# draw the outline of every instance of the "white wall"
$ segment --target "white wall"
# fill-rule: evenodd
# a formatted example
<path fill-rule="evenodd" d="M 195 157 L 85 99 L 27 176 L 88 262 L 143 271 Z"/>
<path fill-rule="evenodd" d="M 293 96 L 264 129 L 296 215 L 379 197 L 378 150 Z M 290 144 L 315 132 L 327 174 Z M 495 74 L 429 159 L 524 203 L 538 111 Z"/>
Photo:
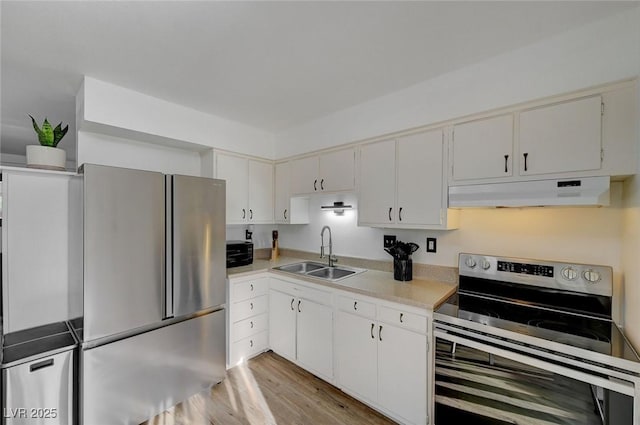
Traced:
<path fill-rule="evenodd" d="M 162 172 L 169 174 L 177 174 L 197 176 L 201 175 L 201 165 L 200 156 L 197 152 L 109 136 L 102 134 L 78 131 L 78 165 L 89 163 Z"/>
<path fill-rule="evenodd" d="M 276 158 L 282 158 L 323 148 L 361 140 L 470 114 L 623 79 L 635 77 L 640 73 L 640 58 L 637 53 L 640 36 L 640 7 L 630 12 L 608 18 L 531 45 L 443 75 L 389 95 L 332 114 L 284 131 L 276 136 Z"/>
<path fill-rule="evenodd" d="M 175 141 L 177 146 L 182 144 L 196 150 L 203 150 L 213 147 L 271 159 L 274 157 L 274 139 L 271 133 L 237 122 L 208 114 L 86 76 L 76 99 L 78 111 L 77 127 L 81 130 L 101 126 L 132 131 L 145 137 L 150 136 L 165 142 Z"/>
<path fill-rule="evenodd" d="M 429 231 L 382 229 L 357 227 L 357 199 L 354 194 L 313 196 L 310 201 L 310 225 L 279 225 L 280 247 L 319 253 L 321 228 L 328 224 L 332 229 L 334 253 L 338 256 L 347 256 L 386 260 L 392 259 L 383 249 L 382 242 L 384 234 L 396 235 L 399 240 L 418 243 L 421 249 L 412 256 L 415 262 L 446 266 L 457 267 L 458 253 L 465 252 L 606 265 L 613 267 L 616 300 L 619 301 L 622 264 L 621 258 L 622 216 L 622 183 L 613 183 L 612 188 L 612 206 L 605 208 L 586 207 L 580 208 L 467 209 L 460 210 L 460 229 L 450 231 Z M 356 209 L 345 211 L 345 216 L 337 216 L 331 212 L 321 211 L 319 206 L 329 204 L 337 200 L 354 205 Z M 426 236 L 437 238 L 437 253 L 426 253 Z M 616 308 L 616 319 L 620 321 L 622 317 L 619 304 Z"/>

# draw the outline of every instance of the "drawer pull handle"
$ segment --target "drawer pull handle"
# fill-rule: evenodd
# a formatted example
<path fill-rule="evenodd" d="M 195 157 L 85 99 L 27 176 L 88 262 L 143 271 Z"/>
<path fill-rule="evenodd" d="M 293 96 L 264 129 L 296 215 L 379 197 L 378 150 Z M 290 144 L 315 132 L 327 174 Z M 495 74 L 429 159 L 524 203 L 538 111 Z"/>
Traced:
<path fill-rule="evenodd" d="M 382 341 L 382 337 L 381 335 L 383 327 L 381 324 L 379 327 L 378 335 L 379 333 L 379 341 Z"/>
<path fill-rule="evenodd" d="M 314 182 L 314 191 L 317 191 L 317 179 L 315 179 Z"/>
<path fill-rule="evenodd" d="M 253 284 L 250 284 L 250 291 L 254 291 L 254 287 Z"/>
<path fill-rule="evenodd" d="M 322 179 L 321 182 L 320 187 L 321 185 L 321 190 L 324 190 L 324 179 Z"/>
<path fill-rule="evenodd" d="M 391 212 L 392 214 L 392 207 L 390 207 L 388 213 L 389 222 L 390 221 L 392 221 Z"/>
<path fill-rule="evenodd" d="M 50 359 L 35 363 L 30 365 L 30 372 L 34 372 L 40 369 L 46 368 L 54 365 L 54 359 Z"/>
<path fill-rule="evenodd" d="M 287 217 L 287 209 L 285 209 L 283 213 L 284 218 L 286 221 Z"/>
<path fill-rule="evenodd" d="M 250 347 L 253 347 L 253 340 L 250 340 Z"/>
<path fill-rule="evenodd" d="M 399 210 L 399 221 L 402 221 L 402 209 L 404 208 L 400 207 Z"/>
<path fill-rule="evenodd" d="M 375 326 L 373 322 L 371 325 L 371 338 L 374 339 L 375 339 L 374 332 L 373 333 L 374 329 Z"/>
<path fill-rule="evenodd" d="M 252 209 L 249 209 L 250 217 L 249 217 L 251 221 L 253 218 L 253 213 Z"/>
<path fill-rule="evenodd" d="M 253 303 L 250 303 L 250 310 L 253 310 L 254 306 Z"/>
<path fill-rule="evenodd" d="M 294 306 L 293 305 L 295 300 L 292 298 L 290 305 L 290 307 L 292 311 L 294 310 Z"/>
<path fill-rule="evenodd" d="M 524 170 L 525 172 L 528 171 L 527 161 L 528 155 L 528 153 L 523 153 L 524 159 Z"/>
<path fill-rule="evenodd" d="M 297 309 L 300 314 L 301 312 L 300 306 L 301 304 L 301 300 L 299 300 L 297 305 Z"/>
<path fill-rule="evenodd" d="M 251 321 L 250 324 L 250 328 L 253 329 L 254 325 L 253 321 Z"/>
<path fill-rule="evenodd" d="M 353 305 L 354 310 L 358 311 L 357 310 L 357 301 L 354 301 L 354 307 Z"/>
<path fill-rule="evenodd" d="M 509 155 L 504 155 L 505 162 L 504 171 L 506 173 L 508 173 L 508 161 Z"/>
<path fill-rule="evenodd" d="M 246 211 L 243 207 L 242 212 L 242 219 L 245 219 L 246 217 Z"/>
<path fill-rule="evenodd" d="M 400 318 L 399 316 L 400 323 L 403 323 L 403 313 L 400 313 Z"/>

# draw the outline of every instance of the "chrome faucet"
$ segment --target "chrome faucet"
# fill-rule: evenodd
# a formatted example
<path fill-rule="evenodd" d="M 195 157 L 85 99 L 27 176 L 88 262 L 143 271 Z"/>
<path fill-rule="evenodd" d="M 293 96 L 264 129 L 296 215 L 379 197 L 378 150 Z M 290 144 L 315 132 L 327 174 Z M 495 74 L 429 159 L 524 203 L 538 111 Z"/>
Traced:
<path fill-rule="evenodd" d="M 333 267 L 338 260 L 332 253 L 332 241 L 331 230 L 329 226 L 325 225 L 321 231 L 321 241 L 320 258 L 325 258 L 325 253 L 324 236 L 325 230 L 329 230 L 329 243 L 328 248 L 329 246 L 328 265 L 329 267 Z"/>

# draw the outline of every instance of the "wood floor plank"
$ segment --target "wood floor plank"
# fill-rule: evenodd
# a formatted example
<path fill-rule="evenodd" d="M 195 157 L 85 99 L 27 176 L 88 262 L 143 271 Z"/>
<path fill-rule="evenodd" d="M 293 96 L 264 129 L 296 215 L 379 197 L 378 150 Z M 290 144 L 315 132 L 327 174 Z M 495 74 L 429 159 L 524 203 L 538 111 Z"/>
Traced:
<path fill-rule="evenodd" d="M 339 424 L 350 425 L 388 425 L 396 423 L 308 372 L 272 352 L 267 352 L 227 371 L 227 379 L 210 390 L 198 394 L 142 424 L 143 425 L 309 425 Z"/>

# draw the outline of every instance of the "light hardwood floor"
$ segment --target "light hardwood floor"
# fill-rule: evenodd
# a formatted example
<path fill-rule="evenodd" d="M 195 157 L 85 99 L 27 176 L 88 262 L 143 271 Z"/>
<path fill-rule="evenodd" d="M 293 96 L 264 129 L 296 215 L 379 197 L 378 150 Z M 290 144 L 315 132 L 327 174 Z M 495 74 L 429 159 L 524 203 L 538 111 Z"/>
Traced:
<path fill-rule="evenodd" d="M 143 425 L 241 425 L 275 424 L 282 425 L 322 425 L 327 424 L 362 425 L 391 424 L 395 423 L 327 383 L 272 352 L 266 352 L 242 365 L 227 370 L 227 379 L 209 391 L 198 394 L 144 423 Z"/>

